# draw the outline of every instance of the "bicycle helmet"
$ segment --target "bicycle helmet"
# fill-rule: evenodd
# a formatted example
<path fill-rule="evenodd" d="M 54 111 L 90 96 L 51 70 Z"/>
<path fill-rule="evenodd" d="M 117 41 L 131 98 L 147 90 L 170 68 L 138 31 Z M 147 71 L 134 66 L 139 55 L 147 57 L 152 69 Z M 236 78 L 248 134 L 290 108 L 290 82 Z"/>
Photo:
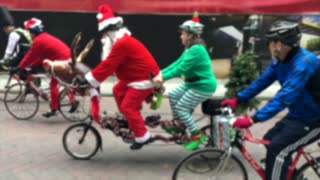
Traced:
<path fill-rule="evenodd" d="M 44 31 L 44 27 L 41 20 L 36 18 L 32 18 L 24 22 L 24 28 L 30 32 L 31 33 L 38 34 Z"/>
<path fill-rule="evenodd" d="M 270 28 L 266 35 L 265 35 L 269 42 L 270 41 L 279 41 L 289 46 L 295 47 L 298 46 L 301 38 L 301 32 L 299 28 L 297 23 L 290 22 L 286 21 L 277 21 L 273 23 Z"/>
<path fill-rule="evenodd" d="M 179 29 L 184 31 L 192 33 L 199 36 L 201 35 L 203 31 L 204 25 L 200 23 L 198 12 L 195 12 L 193 16 L 192 20 L 188 20 L 184 22 L 184 23 L 179 26 Z"/>

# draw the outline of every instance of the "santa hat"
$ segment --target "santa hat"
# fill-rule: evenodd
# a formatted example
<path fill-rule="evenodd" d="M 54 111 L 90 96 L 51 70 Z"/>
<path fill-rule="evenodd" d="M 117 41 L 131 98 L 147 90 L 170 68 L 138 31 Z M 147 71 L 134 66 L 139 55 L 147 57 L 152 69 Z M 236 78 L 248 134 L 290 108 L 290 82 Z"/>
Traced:
<path fill-rule="evenodd" d="M 112 10 L 107 4 L 102 4 L 104 5 L 100 5 L 98 9 L 99 13 L 97 14 L 98 24 L 98 30 L 100 31 L 106 28 L 111 25 L 115 25 L 118 24 L 122 25 L 123 23 L 123 19 L 120 17 L 115 17 Z"/>
<path fill-rule="evenodd" d="M 24 22 L 24 26 L 26 30 L 27 28 L 27 30 L 36 26 L 38 26 L 42 24 L 42 21 L 40 19 L 34 18 L 32 18 Z"/>

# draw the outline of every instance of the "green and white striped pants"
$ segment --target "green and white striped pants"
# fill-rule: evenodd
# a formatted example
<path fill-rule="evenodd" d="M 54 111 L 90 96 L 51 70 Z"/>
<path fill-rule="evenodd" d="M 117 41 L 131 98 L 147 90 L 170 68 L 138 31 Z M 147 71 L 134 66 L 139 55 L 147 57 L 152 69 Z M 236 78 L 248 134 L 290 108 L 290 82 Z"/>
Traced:
<path fill-rule="evenodd" d="M 192 116 L 192 113 L 196 106 L 208 99 L 212 96 L 212 93 L 208 94 L 198 92 L 191 89 L 187 87 L 183 84 L 181 84 L 169 93 L 169 99 L 173 116 L 174 119 L 179 119 L 187 128 L 192 134 L 197 133 L 199 130 Z"/>

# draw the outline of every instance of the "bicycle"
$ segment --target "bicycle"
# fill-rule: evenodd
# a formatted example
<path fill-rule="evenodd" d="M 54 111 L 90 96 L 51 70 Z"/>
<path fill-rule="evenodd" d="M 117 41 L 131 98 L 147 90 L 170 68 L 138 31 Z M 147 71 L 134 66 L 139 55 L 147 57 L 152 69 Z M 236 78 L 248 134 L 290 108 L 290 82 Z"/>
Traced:
<path fill-rule="evenodd" d="M 224 180 L 231 179 L 248 180 L 248 175 L 244 165 L 238 157 L 233 153 L 233 149 L 238 149 L 244 158 L 258 174 L 263 179 L 265 179 L 265 172 L 263 168 L 247 150 L 243 143 L 246 141 L 265 145 L 269 143 L 269 141 L 253 137 L 249 129 L 235 129 L 235 134 L 233 138 L 231 138 L 231 143 L 229 147 L 224 149 L 210 148 L 200 150 L 192 153 L 183 159 L 175 168 L 172 178 L 173 180 L 184 179 L 184 180 L 191 179 L 195 180 L 200 179 L 213 179 L 217 180 L 220 179 Z M 297 151 L 289 168 L 287 180 L 304 180 L 311 180 L 320 179 L 320 157 L 315 157 L 314 152 L 320 152 L 318 148 L 315 150 L 307 150 L 306 147 L 300 147 Z M 296 171 L 297 163 L 302 156 L 307 161 Z M 234 116 L 231 112 L 230 117 Z M 320 143 L 317 144 L 320 148 Z"/>
<path fill-rule="evenodd" d="M 89 159 L 95 155 L 99 149 L 102 151 L 102 137 L 97 129 L 93 126 L 93 122 L 98 123 L 101 128 L 112 131 L 115 136 L 122 138 L 123 142 L 129 144 L 134 143 L 134 137 L 125 119 L 121 116 L 108 116 L 106 111 L 100 121 L 95 121 L 91 120 L 88 122 L 74 124 L 67 128 L 64 133 L 62 138 L 63 144 L 64 149 L 68 155 L 75 159 L 84 160 Z M 179 121 L 175 120 L 174 121 L 168 120 L 161 120 L 161 115 L 152 115 L 146 117 L 146 125 L 150 128 L 163 127 L 168 126 L 179 129 L 179 131 L 170 132 L 163 132 L 170 136 L 165 136 L 160 134 L 156 134 L 152 137 L 152 141 L 148 145 L 157 141 L 161 141 L 165 143 L 174 143 L 178 145 L 182 145 L 188 141 L 189 141 L 189 137 L 187 133 L 186 129 Z M 203 145 L 207 147 L 212 145 L 211 141 L 213 132 L 212 131 L 213 116 L 209 116 L 210 122 L 202 127 L 200 131 L 206 134 L 208 141 Z M 207 119 L 208 115 L 204 114 L 199 118 L 195 121 L 198 122 Z"/>
<path fill-rule="evenodd" d="M 7 111 L 15 118 L 19 120 L 26 120 L 30 119 L 35 116 L 39 109 L 40 103 L 39 97 L 45 101 L 49 101 L 50 98 L 48 92 L 37 85 L 34 81 L 34 79 L 39 79 L 47 77 L 42 74 L 34 74 L 30 73 L 30 68 L 27 72 L 27 78 L 25 82 L 20 82 L 13 84 L 6 89 L 4 97 L 4 103 Z M 66 94 L 71 93 L 75 96 L 75 102 L 79 104 L 78 98 L 76 98 L 78 94 L 72 91 L 65 87 L 59 92 L 59 111 L 64 118 L 72 122 L 77 121 L 82 121 L 86 120 L 89 116 L 88 117 L 88 112 L 83 104 L 79 105 L 74 111 L 70 111 L 73 105 L 70 101 L 66 101 Z M 83 97 L 83 103 L 85 100 Z"/>

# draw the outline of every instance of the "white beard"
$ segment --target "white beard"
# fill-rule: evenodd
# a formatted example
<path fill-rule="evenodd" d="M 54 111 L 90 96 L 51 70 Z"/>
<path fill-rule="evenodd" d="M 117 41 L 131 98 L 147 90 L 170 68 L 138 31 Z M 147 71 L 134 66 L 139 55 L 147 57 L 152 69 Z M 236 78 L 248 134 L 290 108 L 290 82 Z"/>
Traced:
<path fill-rule="evenodd" d="M 110 52 L 112 47 L 112 43 L 109 37 L 107 36 L 105 36 L 105 37 L 101 39 L 102 47 L 101 60 L 104 61 L 106 59 Z"/>
<path fill-rule="evenodd" d="M 122 28 L 116 31 L 111 31 L 106 33 L 108 34 L 104 34 L 102 38 L 101 39 L 102 47 L 101 60 L 104 61 L 108 56 L 109 55 L 113 45 L 118 39 L 122 38 L 125 34 L 130 35 L 131 35 L 131 32 L 126 28 Z"/>

